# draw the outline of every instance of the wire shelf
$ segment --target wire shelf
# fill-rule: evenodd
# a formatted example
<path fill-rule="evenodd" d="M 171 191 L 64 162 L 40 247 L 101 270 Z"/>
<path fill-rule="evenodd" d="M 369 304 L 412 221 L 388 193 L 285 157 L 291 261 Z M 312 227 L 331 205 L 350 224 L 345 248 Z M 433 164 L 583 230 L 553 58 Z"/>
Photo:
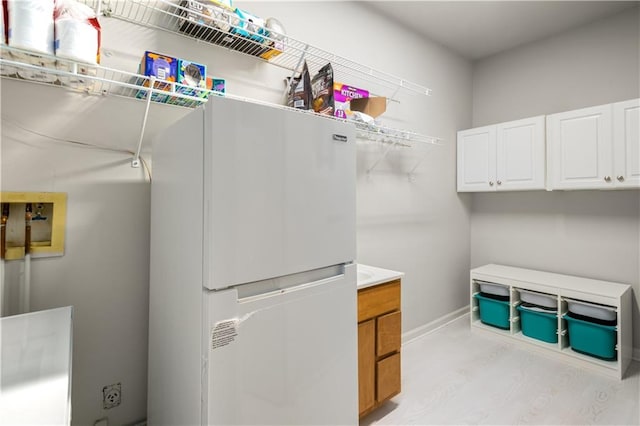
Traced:
<path fill-rule="evenodd" d="M 54 56 L 35 54 L 31 52 L 2 45 L 0 49 L 0 73 L 2 78 L 26 81 L 31 83 L 57 86 L 72 91 L 91 95 L 112 96 L 145 100 L 150 92 L 152 101 L 189 108 L 193 108 L 203 104 L 209 95 L 221 95 L 221 93 L 202 89 L 189 88 L 178 84 L 153 80 L 149 77 L 96 65 L 91 65 L 58 58 Z"/>
<path fill-rule="evenodd" d="M 58 58 L 54 56 L 35 54 L 31 52 L 2 45 L 0 49 L 0 73 L 3 79 L 12 79 L 37 84 L 49 85 L 75 92 L 98 96 L 113 96 L 144 101 L 150 93 L 152 102 L 187 108 L 195 108 L 207 102 L 208 96 L 223 96 L 247 102 L 263 104 L 274 108 L 293 109 L 285 106 L 203 89 L 187 88 L 198 93 L 194 96 L 180 92 L 185 87 L 178 84 L 159 81 L 146 76 L 95 65 L 90 65 Z M 363 123 L 354 121 L 360 139 L 396 144 L 400 146 L 410 146 L 414 143 L 440 144 L 441 139 L 403 130 Z M 312 111 L 294 110 L 302 114 L 316 114 Z M 327 119 L 342 120 L 334 117 L 322 116 Z"/>
<path fill-rule="evenodd" d="M 275 31 L 269 31 L 237 16 L 234 12 L 215 6 L 206 14 L 189 7 L 190 1 L 184 0 L 110 0 L 83 0 L 86 4 L 105 15 L 139 25 L 169 32 L 207 43 L 219 46 L 259 58 L 269 63 L 295 73 L 300 71 L 305 59 L 311 73 L 315 73 L 327 63 L 331 63 L 335 74 L 342 81 L 349 81 L 348 77 L 365 80 L 392 91 L 391 99 L 401 89 L 425 95 L 431 95 L 431 89 L 390 74 L 382 72 L 331 53 Z"/>

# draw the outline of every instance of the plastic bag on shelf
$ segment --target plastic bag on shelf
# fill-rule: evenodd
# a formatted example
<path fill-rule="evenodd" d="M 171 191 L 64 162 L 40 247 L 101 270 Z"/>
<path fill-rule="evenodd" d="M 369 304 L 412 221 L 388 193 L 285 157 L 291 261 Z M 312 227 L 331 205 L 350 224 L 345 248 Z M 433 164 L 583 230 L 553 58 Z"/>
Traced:
<path fill-rule="evenodd" d="M 75 0 L 56 0 L 55 17 L 55 54 L 59 57 L 90 64 L 95 64 L 99 63 L 99 55 L 101 32 L 101 28 L 95 13 L 90 7 Z"/>

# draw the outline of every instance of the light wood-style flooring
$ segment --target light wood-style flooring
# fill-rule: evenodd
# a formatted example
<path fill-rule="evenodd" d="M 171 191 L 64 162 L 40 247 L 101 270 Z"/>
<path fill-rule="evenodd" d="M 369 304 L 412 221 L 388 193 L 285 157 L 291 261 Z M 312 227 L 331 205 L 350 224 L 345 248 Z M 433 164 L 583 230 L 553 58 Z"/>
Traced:
<path fill-rule="evenodd" d="M 640 425 L 640 363 L 633 361 L 622 381 L 614 379 L 530 352 L 510 342 L 471 332 L 468 314 L 432 333 L 409 342 L 402 347 L 402 393 L 360 421 L 360 426 L 379 425 L 443 425 L 447 424 L 528 425 Z"/>

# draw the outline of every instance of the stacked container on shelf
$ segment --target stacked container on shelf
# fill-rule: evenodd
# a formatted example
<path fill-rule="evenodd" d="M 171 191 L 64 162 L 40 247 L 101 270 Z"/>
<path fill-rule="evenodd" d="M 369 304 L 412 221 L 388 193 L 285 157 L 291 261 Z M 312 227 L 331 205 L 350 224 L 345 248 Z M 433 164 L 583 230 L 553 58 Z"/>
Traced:
<path fill-rule="evenodd" d="M 557 296 L 528 290 L 518 289 L 521 303 L 517 307 L 520 317 L 521 330 L 523 335 L 548 343 L 558 343 Z"/>
<path fill-rule="evenodd" d="M 574 351 L 605 360 L 613 360 L 617 359 L 617 310 L 613 307 L 582 301 L 570 299 L 565 299 L 568 304 L 568 312 L 562 317 L 568 322 L 568 328 L 569 344 Z"/>
<path fill-rule="evenodd" d="M 480 292 L 473 295 L 478 301 L 479 314 L 481 322 L 487 325 L 506 330 L 510 330 L 509 293 L 509 287 L 494 283 L 478 280 L 474 281 L 480 288 Z"/>

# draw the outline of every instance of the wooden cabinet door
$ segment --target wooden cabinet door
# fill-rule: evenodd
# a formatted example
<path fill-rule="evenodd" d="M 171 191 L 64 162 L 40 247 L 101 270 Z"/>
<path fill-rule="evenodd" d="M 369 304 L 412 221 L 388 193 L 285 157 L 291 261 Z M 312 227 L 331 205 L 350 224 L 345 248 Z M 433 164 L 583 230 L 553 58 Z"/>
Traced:
<path fill-rule="evenodd" d="M 600 106 L 565 112 L 547 116 L 547 155 L 548 178 L 550 189 L 584 189 L 613 188 L 614 184 L 612 150 L 612 105 Z"/>
<path fill-rule="evenodd" d="M 401 312 L 397 311 L 381 316 L 377 318 L 377 332 L 376 355 L 380 357 L 393 352 L 400 350 L 401 344 Z"/>
<path fill-rule="evenodd" d="M 626 101 L 613 104 L 614 152 L 614 173 L 615 185 L 618 187 L 640 188 L 640 99 Z"/>
<path fill-rule="evenodd" d="M 457 188 L 458 192 L 483 192 L 496 190 L 495 180 L 496 166 L 496 126 L 492 125 L 457 132 Z"/>
<path fill-rule="evenodd" d="M 381 402 L 398 394 L 401 390 L 401 362 L 400 353 L 395 354 L 377 362 L 377 401 Z"/>
<path fill-rule="evenodd" d="M 539 116 L 510 122 L 498 124 L 496 132 L 496 180 L 495 185 L 498 191 L 505 190 L 545 190 L 546 159 L 545 154 L 545 116 Z"/>
<path fill-rule="evenodd" d="M 361 414 L 365 411 L 373 407 L 375 403 L 375 376 L 376 370 L 375 347 L 375 318 L 358 324 L 358 361 L 359 395 L 359 413 Z"/>

